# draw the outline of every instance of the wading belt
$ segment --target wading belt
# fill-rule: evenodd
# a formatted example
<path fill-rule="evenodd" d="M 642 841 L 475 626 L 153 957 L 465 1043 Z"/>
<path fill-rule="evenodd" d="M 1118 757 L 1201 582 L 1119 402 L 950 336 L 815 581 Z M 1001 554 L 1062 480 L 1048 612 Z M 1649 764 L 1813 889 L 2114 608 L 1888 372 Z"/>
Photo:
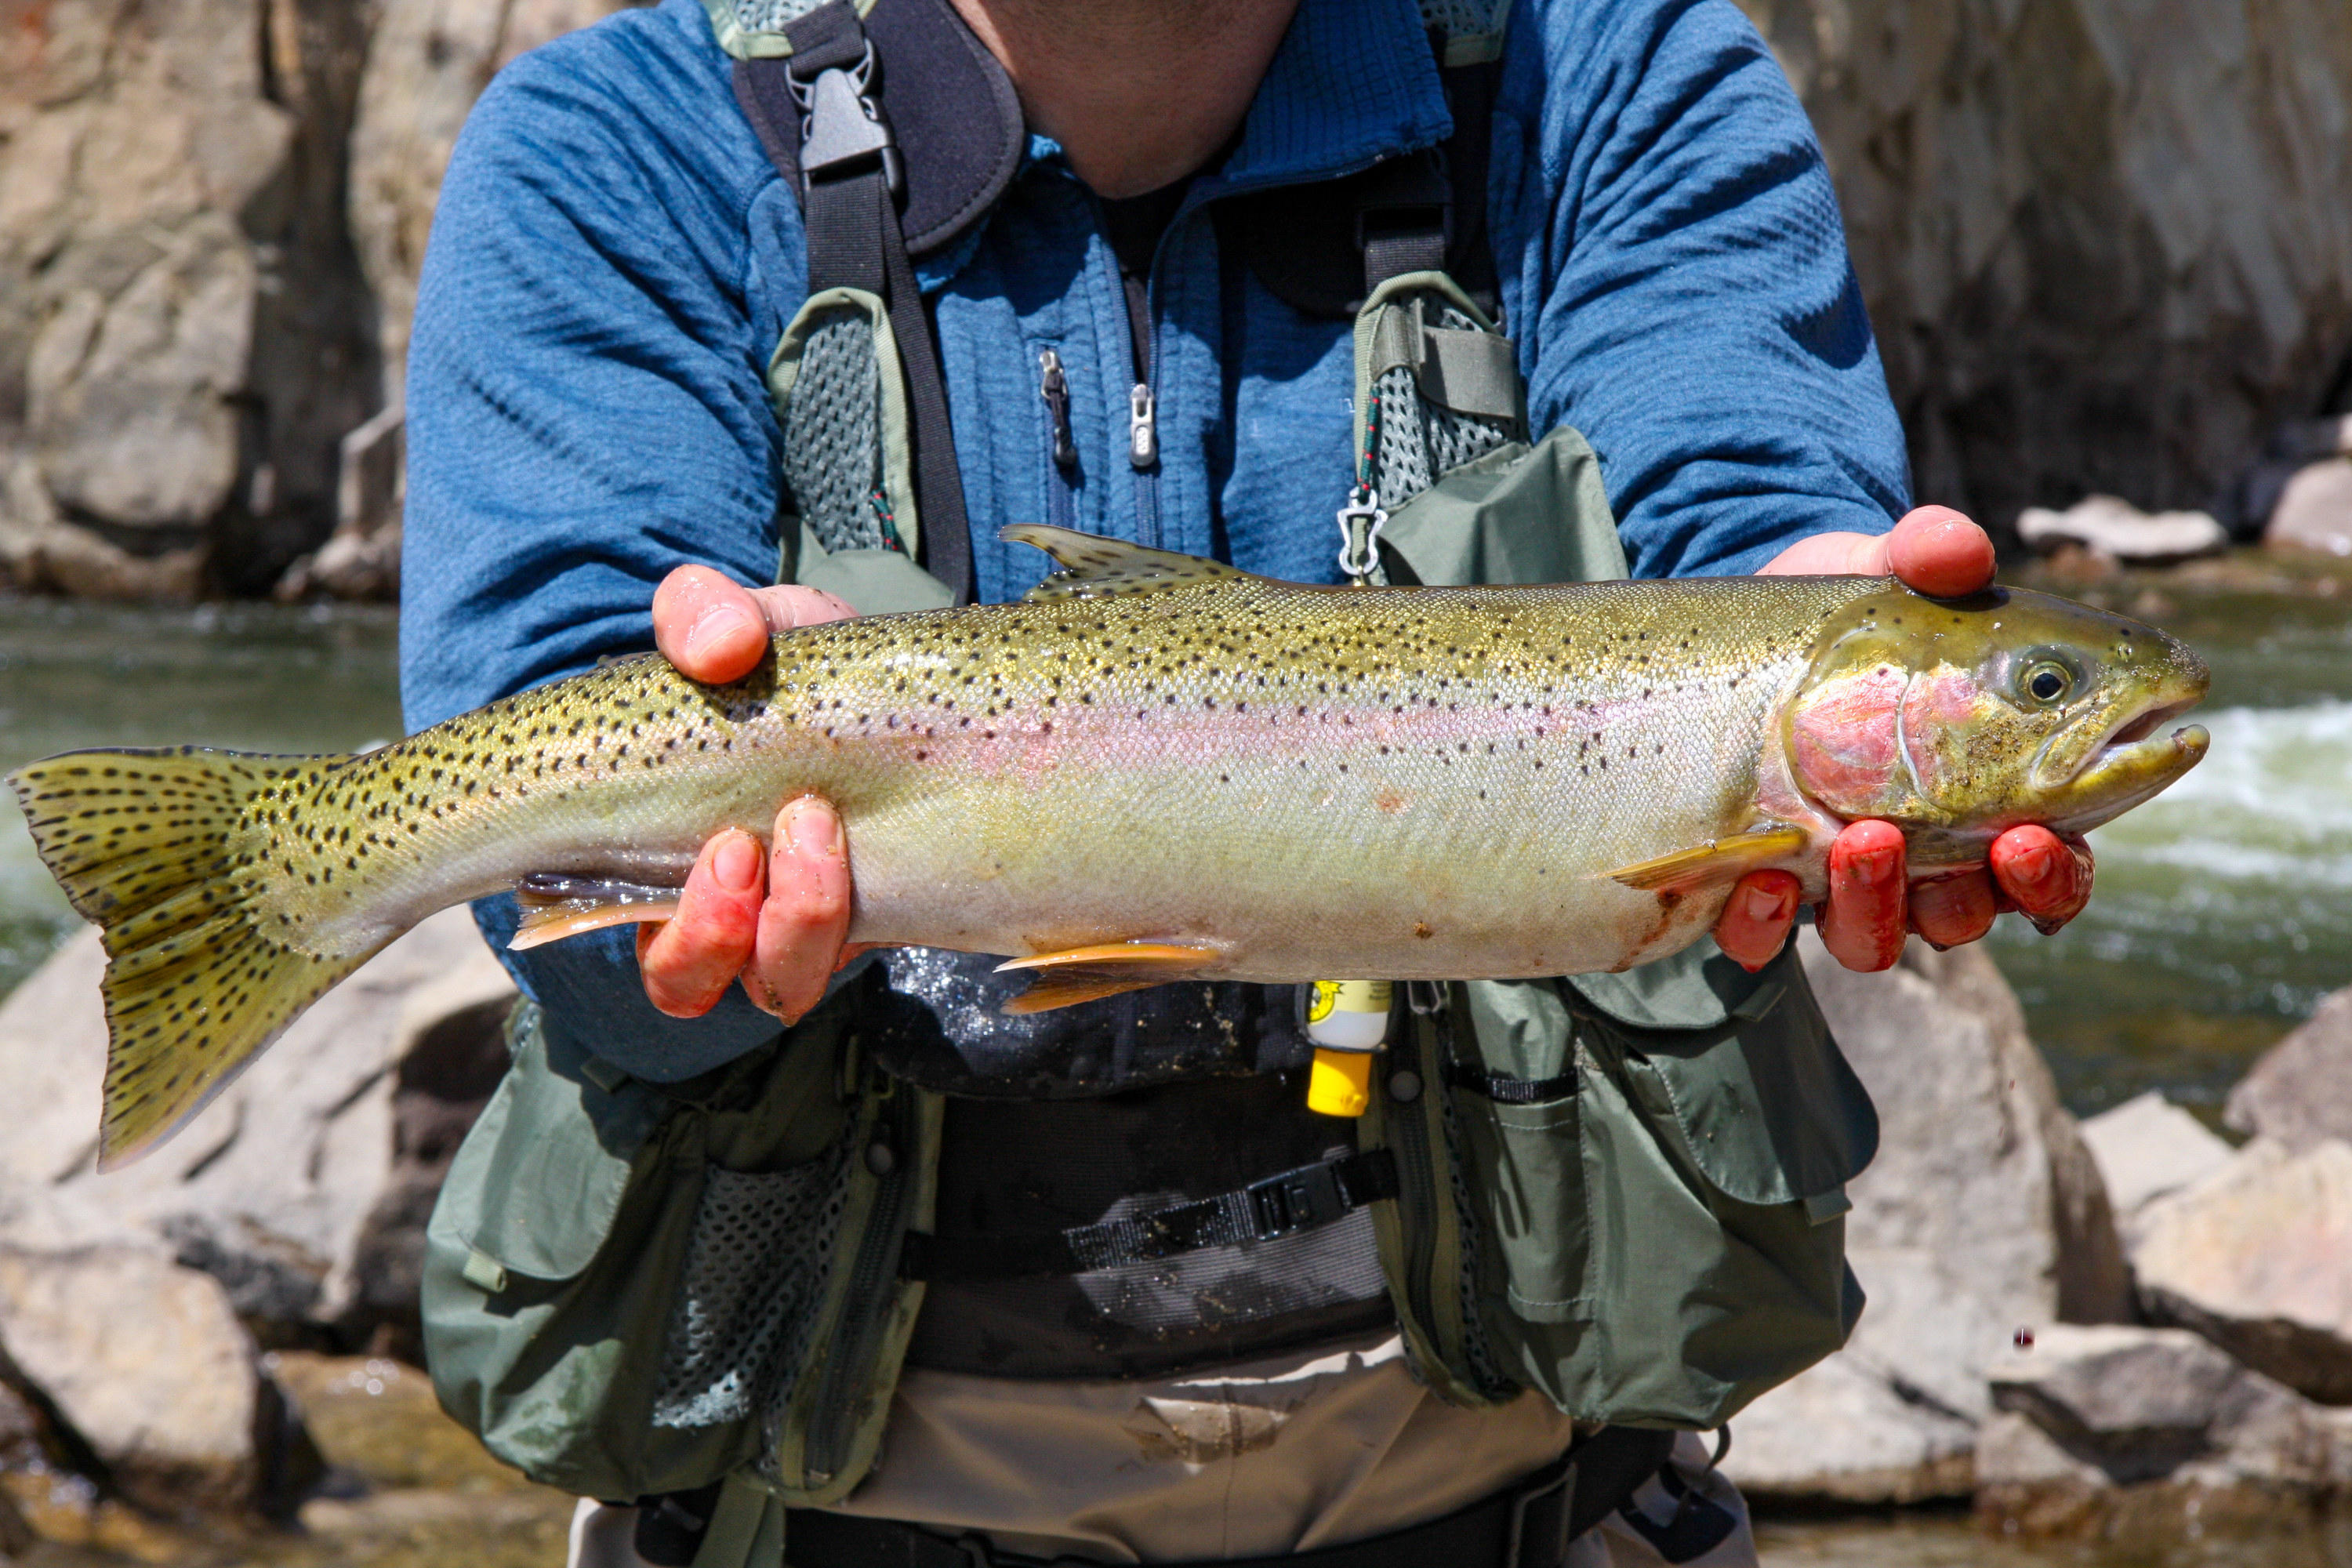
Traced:
<path fill-rule="evenodd" d="M 1346 1545 L 1273 1557 L 1219 1560 L 1219 1568 L 1560 1568 L 1571 1541 L 1622 1508 L 1654 1476 L 1664 1482 L 1675 1434 L 1612 1426 L 1575 1445 L 1563 1458 L 1513 1486 L 1440 1520 Z M 790 1510 L 785 1532 L 793 1568 L 1094 1568 L 1094 1560 L 1066 1555 L 1046 1560 L 999 1550 L 974 1532 L 955 1538 L 899 1522 L 820 1511 Z M 1736 1523 L 1724 1510 L 1695 1491 L 1685 1491 L 1676 1476 L 1667 1490 L 1680 1503 L 1672 1524 L 1649 1528 L 1673 1539 L 1668 1562 L 1688 1562 L 1728 1535 Z"/>

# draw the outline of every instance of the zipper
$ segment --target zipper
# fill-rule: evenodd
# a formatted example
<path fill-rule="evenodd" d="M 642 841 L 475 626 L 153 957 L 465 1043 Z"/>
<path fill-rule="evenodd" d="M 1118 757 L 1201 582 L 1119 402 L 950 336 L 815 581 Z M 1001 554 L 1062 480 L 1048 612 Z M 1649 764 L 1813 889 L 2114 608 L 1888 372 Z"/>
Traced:
<path fill-rule="evenodd" d="M 1419 1102 L 1389 1108 L 1384 1137 L 1400 1164 L 1399 1211 L 1409 1254 L 1403 1274 L 1408 1307 L 1416 1323 L 1434 1340 L 1438 1330 L 1431 1307 L 1432 1271 L 1436 1244 L 1438 1179 L 1427 1120 L 1433 1095 L 1440 1091 L 1442 1065 L 1433 1060 L 1428 1037 L 1434 1030 L 1425 1018 L 1405 1011 L 1406 1026 L 1414 1045 L 1414 1061 L 1425 1087 Z"/>
<path fill-rule="evenodd" d="M 1070 397 L 1066 370 L 1056 350 L 1049 345 L 1039 350 L 1040 392 L 1049 412 L 1050 459 L 1055 473 L 1046 480 L 1048 521 L 1056 527 L 1075 528 L 1073 489 L 1077 480 L 1078 456 L 1070 422 Z"/>
<path fill-rule="evenodd" d="M 1136 476 L 1139 540 L 1153 548 L 1161 544 L 1157 508 L 1157 479 L 1160 452 L 1156 422 L 1152 312 L 1148 281 L 1138 282 L 1120 274 L 1116 277 L 1127 314 L 1134 378 L 1129 395 L 1129 459 Z M 1158 258 L 1155 253 L 1152 269 L 1156 274 Z"/>
<path fill-rule="evenodd" d="M 845 1310 L 833 1335 L 834 1347 L 821 1372 L 803 1451 L 803 1481 L 817 1488 L 828 1485 L 846 1463 L 862 1405 L 850 1383 L 870 1375 L 877 1338 L 897 1312 L 899 1287 L 895 1276 L 918 1156 L 918 1131 L 911 1113 L 916 1097 L 893 1086 L 884 1092 L 883 1101 L 853 1158 L 870 1159 L 868 1151 L 878 1148 L 891 1151 L 888 1169 L 877 1173 L 875 1196 L 865 1224 L 845 1297 Z"/>

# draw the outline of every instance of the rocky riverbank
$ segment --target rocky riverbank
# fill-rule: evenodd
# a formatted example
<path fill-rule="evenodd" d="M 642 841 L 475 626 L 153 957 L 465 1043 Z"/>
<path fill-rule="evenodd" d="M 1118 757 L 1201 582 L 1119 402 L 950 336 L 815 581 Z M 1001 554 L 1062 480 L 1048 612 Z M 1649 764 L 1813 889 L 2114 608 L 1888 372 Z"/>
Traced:
<path fill-rule="evenodd" d="M 47 0 L 1 9 L 0 48 L 0 579 L 48 592 L 163 601 L 220 594 L 389 597 L 397 584 L 403 355 L 433 203 L 458 126 L 495 71 L 520 52 L 632 3 L 625 0 Z M 2247 536 L 2292 489 L 2294 510 L 2333 520 L 2305 542 L 2352 549 L 2352 461 L 2310 445 L 2320 415 L 2352 413 L 2352 8 L 2323 0 L 1739 0 L 1790 72 L 1819 132 L 1839 188 L 1856 268 L 1911 444 L 1917 489 L 2008 531 L 2022 510 L 2111 491 L 2148 509 L 2203 508 Z"/>
<path fill-rule="evenodd" d="M 2231 1142 L 2153 1093 L 2079 1122 L 2064 1110 L 2012 993 L 1982 951 L 1910 949 L 1894 972 L 1864 977 L 1838 969 L 1807 937 L 1807 974 L 1883 1119 L 1881 1155 L 1851 1189 L 1850 1258 L 1872 1300 L 1848 1349 L 1764 1398 L 1738 1419 L 1727 1467 L 1766 1514 L 1968 1506 L 1997 1537 L 2162 1543 L 2189 1530 L 2307 1533 L 2352 1498 L 2352 991 L 2338 996 L 2265 1057 L 2229 1101 Z M 89 1172 L 102 1041 L 95 939 L 75 939 L 0 1006 L 0 1067 L 22 1107 L 0 1165 L 0 1549 L 211 1563 L 241 1553 L 324 1563 L 360 1537 L 395 1555 L 459 1540 L 500 1542 L 487 1560 L 550 1561 L 567 1504 L 502 1472 L 436 1410 L 415 1362 L 415 1262 L 440 1172 L 500 1071 L 508 984 L 458 911 L 408 936 L 331 996 L 176 1141 L 123 1174 Z"/>

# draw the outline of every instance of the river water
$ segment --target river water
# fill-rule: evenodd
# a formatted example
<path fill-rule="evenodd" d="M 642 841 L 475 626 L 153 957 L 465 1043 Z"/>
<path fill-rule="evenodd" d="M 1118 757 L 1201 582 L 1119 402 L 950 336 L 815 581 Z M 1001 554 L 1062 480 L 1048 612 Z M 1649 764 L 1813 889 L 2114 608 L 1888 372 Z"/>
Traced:
<path fill-rule="evenodd" d="M 2085 1115 L 2157 1086 L 2210 1120 L 2251 1060 L 2352 976 L 2352 594 L 2251 592 L 2239 586 L 2165 584 L 2158 597 L 2132 584 L 2108 592 L 2199 647 L 2214 668 L 2214 688 L 2200 719 L 2214 731 L 2210 759 L 2164 796 L 2095 835 L 2099 893 L 2084 915 L 2053 939 L 2006 916 L 1991 940 L 2072 1108 Z M 78 745 L 198 743 L 263 752 L 350 750 L 399 733 L 393 616 L 386 611 L 238 605 L 159 612 L 0 597 L 0 769 Z M 1998 1551 L 1961 1521 L 1924 1518 L 1885 1526 L 1777 1526 L 1768 1561 L 1790 1564 L 2090 1563 L 2092 1557 Z M 35 859 L 12 803 L 0 803 L 0 994 L 24 977 L 72 926 L 73 918 Z M 2284 1562 L 2265 1551 L 2212 1555 L 2210 1542 L 2196 1562 Z M 2336 1561 L 2337 1542 L 2313 1542 L 2314 1562 Z"/>

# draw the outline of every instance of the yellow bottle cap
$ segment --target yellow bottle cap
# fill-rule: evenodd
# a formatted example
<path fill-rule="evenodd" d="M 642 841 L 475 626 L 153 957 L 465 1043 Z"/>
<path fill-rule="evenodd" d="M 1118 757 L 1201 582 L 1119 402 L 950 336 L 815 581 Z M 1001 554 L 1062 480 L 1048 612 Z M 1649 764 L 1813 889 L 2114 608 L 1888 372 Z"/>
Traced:
<path fill-rule="evenodd" d="M 1374 1060 L 1374 1052 L 1318 1049 L 1314 1054 L 1306 1101 L 1310 1110 L 1328 1116 L 1354 1117 L 1362 1115 L 1370 1104 L 1369 1085 Z"/>

